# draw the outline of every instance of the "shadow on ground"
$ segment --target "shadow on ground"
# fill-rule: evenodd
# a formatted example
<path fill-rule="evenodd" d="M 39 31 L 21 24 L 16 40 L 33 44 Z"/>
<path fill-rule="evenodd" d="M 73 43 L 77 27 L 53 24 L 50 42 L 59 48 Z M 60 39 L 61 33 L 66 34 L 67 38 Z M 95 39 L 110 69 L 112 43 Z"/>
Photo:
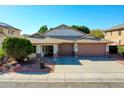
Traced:
<path fill-rule="evenodd" d="M 69 57 L 57 57 L 59 58 L 48 57 L 44 58 L 49 61 L 53 62 L 57 65 L 81 65 L 80 60 L 79 62 L 79 58 L 73 57 L 67 56 Z"/>
<path fill-rule="evenodd" d="M 113 62 L 119 60 L 117 59 L 112 58 L 114 57 L 108 56 L 110 57 L 101 56 L 97 57 L 99 56 L 95 57 L 96 56 L 92 57 L 73 57 L 69 56 L 71 57 L 60 57 L 56 58 L 50 57 L 45 57 L 46 60 L 53 62 L 57 65 L 81 65 L 80 61 L 85 62 Z"/>
<path fill-rule="evenodd" d="M 48 72 L 16 72 L 16 73 L 29 75 L 41 75 L 48 74 Z"/>
<path fill-rule="evenodd" d="M 118 61 L 116 59 L 112 59 L 114 58 L 110 56 L 108 57 L 104 56 L 94 57 L 96 56 L 92 57 L 80 57 L 77 59 L 82 60 L 86 60 L 98 62 L 96 61 L 101 62 L 107 61 L 106 62 L 114 61 Z"/>

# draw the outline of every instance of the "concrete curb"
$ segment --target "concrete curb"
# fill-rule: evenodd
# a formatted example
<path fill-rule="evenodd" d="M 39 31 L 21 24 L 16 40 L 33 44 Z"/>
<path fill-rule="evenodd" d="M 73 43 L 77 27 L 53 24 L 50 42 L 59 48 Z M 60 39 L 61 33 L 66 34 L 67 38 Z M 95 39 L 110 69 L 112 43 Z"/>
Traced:
<path fill-rule="evenodd" d="M 124 82 L 0 82 L 0 88 L 124 88 Z"/>

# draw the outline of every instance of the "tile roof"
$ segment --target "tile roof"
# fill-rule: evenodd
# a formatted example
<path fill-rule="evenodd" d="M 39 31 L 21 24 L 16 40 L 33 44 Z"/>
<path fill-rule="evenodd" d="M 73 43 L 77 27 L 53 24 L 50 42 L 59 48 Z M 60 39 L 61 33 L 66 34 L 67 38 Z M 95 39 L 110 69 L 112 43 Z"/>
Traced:
<path fill-rule="evenodd" d="M 66 29 L 74 30 L 82 34 L 87 34 L 73 27 L 63 24 L 61 25 L 60 25 L 47 31 L 42 34 L 44 34 L 51 31 L 58 29 L 60 29 L 64 27 Z"/>
<path fill-rule="evenodd" d="M 43 39 L 47 37 L 47 36 L 44 35 L 44 34 L 37 32 L 39 33 L 35 33 L 29 36 L 26 37 L 35 38 Z"/>
<path fill-rule="evenodd" d="M 76 40 L 81 38 L 83 36 L 49 36 L 49 37 L 57 39 L 70 40 Z"/>
<path fill-rule="evenodd" d="M 104 31 L 111 31 L 124 29 L 124 23 L 117 25 L 110 28 Z"/>
<path fill-rule="evenodd" d="M 82 35 L 80 36 L 47 36 L 43 33 L 44 34 L 40 33 L 36 33 L 32 35 L 27 37 L 27 39 L 31 41 L 31 42 L 35 44 L 39 44 L 42 43 L 40 44 L 45 43 L 75 43 L 73 42 L 82 43 L 108 43 L 112 42 L 101 38 L 98 38 L 94 36 L 87 34 L 82 33 Z M 65 25 L 61 25 L 59 26 L 56 28 L 55 29 L 59 28 L 58 27 L 65 26 L 68 28 L 69 27 Z M 52 31 L 54 29 L 53 27 Z M 69 28 L 70 30 L 70 27 Z"/>
<path fill-rule="evenodd" d="M 39 43 L 43 44 L 44 42 L 44 44 L 51 43 L 75 43 L 73 42 L 82 43 L 110 43 L 112 42 L 101 38 L 99 38 L 89 35 L 85 35 L 87 36 L 78 37 L 72 36 L 59 36 L 61 37 L 57 36 L 51 36 L 53 37 L 49 36 L 51 37 L 45 37 L 41 38 L 40 36 L 38 37 L 28 37 L 26 38 L 32 42 L 32 43 L 37 44 L 41 44 Z"/>
<path fill-rule="evenodd" d="M 43 39 L 33 38 L 28 37 L 27 39 L 31 41 L 31 43 L 36 44 L 48 44 L 53 43 L 51 44 L 62 43 L 73 43 L 73 41 L 71 40 L 58 39 L 47 37 Z"/>
<path fill-rule="evenodd" d="M 101 38 L 98 38 L 88 34 L 86 35 L 81 38 L 76 40 L 77 43 L 111 43 L 111 41 Z"/>
<path fill-rule="evenodd" d="M 14 27 L 8 24 L 1 22 L 0 23 L 0 27 L 13 29 L 21 31 L 21 30 Z"/>

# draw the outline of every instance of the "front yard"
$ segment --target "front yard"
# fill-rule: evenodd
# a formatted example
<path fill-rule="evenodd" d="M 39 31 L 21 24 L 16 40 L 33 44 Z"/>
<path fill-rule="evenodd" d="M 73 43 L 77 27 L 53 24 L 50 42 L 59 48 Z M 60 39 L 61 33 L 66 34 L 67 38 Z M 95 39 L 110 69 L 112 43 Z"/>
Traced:
<path fill-rule="evenodd" d="M 49 73 L 54 71 L 55 67 L 55 63 L 49 62 L 51 61 L 44 60 L 44 65 L 45 65 L 44 69 L 42 68 L 41 67 L 39 62 L 37 62 L 37 59 L 33 59 L 29 61 L 31 61 L 31 62 L 26 64 L 26 63 L 20 65 L 22 66 L 19 67 L 14 69 L 13 71 L 17 73 L 21 73 L 26 72 L 28 73 L 33 72 L 31 73 L 35 72 L 33 73 L 38 72 L 44 72 Z"/>
<path fill-rule="evenodd" d="M 80 58 L 70 57 L 66 57 L 55 59 L 54 58 L 55 64 L 49 62 L 52 62 L 53 59 L 49 58 L 49 60 L 47 57 L 48 63 L 46 63 L 46 66 L 54 66 L 52 70 L 54 71 L 48 73 L 48 72 L 41 70 L 42 71 L 36 70 L 40 67 L 38 65 L 34 64 L 24 65 L 24 68 L 22 72 L 21 71 L 15 72 L 5 73 L 0 75 L 0 88 L 5 82 L 8 83 L 13 86 L 13 84 L 22 84 L 24 85 L 19 87 L 23 87 L 64 87 L 124 87 L 124 65 L 121 63 L 124 63 L 124 61 L 122 57 L 114 56 L 110 58 L 102 57 L 84 57 Z M 7 87 L 7 86 L 8 85 L 4 86 Z M 23 67 L 22 65 L 22 67 L 21 70 Z M 30 85 L 33 84 L 35 85 Z M 36 69 L 35 67 L 36 65 Z M 11 84 L 10 83 L 11 81 Z"/>

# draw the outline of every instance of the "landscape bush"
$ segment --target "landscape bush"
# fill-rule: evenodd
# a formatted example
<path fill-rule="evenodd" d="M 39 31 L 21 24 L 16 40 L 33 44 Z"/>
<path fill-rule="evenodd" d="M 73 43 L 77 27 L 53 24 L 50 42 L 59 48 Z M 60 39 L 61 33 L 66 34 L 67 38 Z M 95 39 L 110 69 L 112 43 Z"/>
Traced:
<path fill-rule="evenodd" d="M 118 54 L 123 55 L 124 57 L 124 46 L 118 46 Z"/>
<path fill-rule="evenodd" d="M 30 41 L 24 38 L 20 38 L 12 37 L 11 38 L 7 38 L 3 40 L 5 41 L 2 43 L 2 47 L 6 54 L 8 56 L 14 59 L 19 62 L 23 61 L 26 57 L 32 53 L 33 53 L 33 47 Z"/>

